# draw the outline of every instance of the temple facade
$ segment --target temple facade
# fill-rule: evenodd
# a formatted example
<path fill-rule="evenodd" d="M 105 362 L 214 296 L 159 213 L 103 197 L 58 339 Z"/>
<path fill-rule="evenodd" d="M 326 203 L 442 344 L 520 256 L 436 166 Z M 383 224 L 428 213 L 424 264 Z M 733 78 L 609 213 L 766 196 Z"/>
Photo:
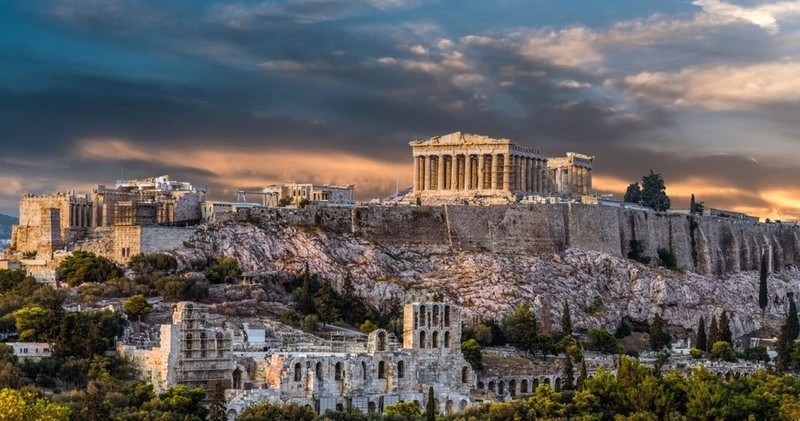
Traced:
<path fill-rule="evenodd" d="M 593 162 L 594 157 L 574 152 L 568 152 L 565 157 L 549 158 L 547 164 L 549 175 L 555 192 L 566 195 L 582 195 L 591 194 Z"/>
<path fill-rule="evenodd" d="M 428 203 L 439 201 L 466 200 L 475 199 L 491 203 L 493 199 L 500 202 L 515 201 L 522 196 L 581 195 L 591 193 L 591 176 L 593 157 L 572 152 L 567 153 L 566 157 L 548 158 L 535 149 L 515 144 L 508 139 L 496 139 L 485 136 L 457 132 L 446 135 L 433 137 L 427 140 L 410 141 L 414 157 L 413 196 Z"/>
<path fill-rule="evenodd" d="M 457 132 L 434 138 L 410 142 L 413 151 L 414 163 L 413 194 L 421 198 L 448 196 L 453 197 L 471 197 L 480 196 L 513 197 L 517 194 L 543 194 L 549 191 L 549 184 L 547 174 L 547 158 L 535 149 L 514 144 L 508 139 L 496 139 L 485 136 Z"/>

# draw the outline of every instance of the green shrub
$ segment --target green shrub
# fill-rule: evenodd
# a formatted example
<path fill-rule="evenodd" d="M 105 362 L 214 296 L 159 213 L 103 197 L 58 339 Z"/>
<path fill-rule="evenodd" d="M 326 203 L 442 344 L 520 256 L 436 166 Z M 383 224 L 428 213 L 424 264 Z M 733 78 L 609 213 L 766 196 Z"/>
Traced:
<path fill-rule="evenodd" d="M 677 258 L 675 254 L 671 250 L 664 248 L 659 248 L 657 251 L 658 256 L 662 266 L 668 269 L 673 270 L 677 269 Z"/>

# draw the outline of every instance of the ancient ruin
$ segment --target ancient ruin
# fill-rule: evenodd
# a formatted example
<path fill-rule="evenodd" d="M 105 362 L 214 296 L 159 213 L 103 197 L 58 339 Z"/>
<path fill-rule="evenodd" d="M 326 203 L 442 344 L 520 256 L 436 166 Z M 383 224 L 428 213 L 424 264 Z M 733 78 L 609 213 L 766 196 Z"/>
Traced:
<path fill-rule="evenodd" d="M 477 199 L 485 203 L 505 203 L 517 201 L 519 197 L 531 195 L 578 195 L 591 193 L 591 174 L 593 157 L 569 152 L 566 158 L 548 158 L 535 149 L 513 143 L 508 139 L 496 139 L 485 136 L 457 132 L 446 135 L 433 137 L 427 140 L 410 141 L 414 162 L 412 195 L 427 203 L 468 200 Z"/>

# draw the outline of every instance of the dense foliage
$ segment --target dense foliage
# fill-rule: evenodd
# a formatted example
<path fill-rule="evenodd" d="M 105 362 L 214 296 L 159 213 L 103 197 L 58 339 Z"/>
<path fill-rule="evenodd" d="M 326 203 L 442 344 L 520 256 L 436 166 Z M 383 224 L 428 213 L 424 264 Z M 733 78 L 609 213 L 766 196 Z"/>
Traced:
<path fill-rule="evenodd" d="M 113 262 L 106 258 L 87 251 L 75 251 L 65 258 L 59 265 L 59 272 L 64 281 L 70 286 L 76 286 L 82 283 L 97 283 L 120 277 L 122 273 L 118 266 Z"/>

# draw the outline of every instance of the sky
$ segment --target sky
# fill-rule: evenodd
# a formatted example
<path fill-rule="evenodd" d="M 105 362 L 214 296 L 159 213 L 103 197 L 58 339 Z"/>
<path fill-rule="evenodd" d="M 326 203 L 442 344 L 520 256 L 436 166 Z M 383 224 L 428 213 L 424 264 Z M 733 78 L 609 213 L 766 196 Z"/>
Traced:
<path fill-rule="evenodd" d="M 358 199 L 386 196 L 411 183 L 412 161 L 408 141 L 459 131 L 509 139 L 556 157 L 570 151 L 594 155 L 594 189 L 621 198 L 627 185 L 652 171 L 663 174 L 674 208 L 687 208 L 692 193 L 707 206 L 741 211 L 772 219 L 800 219 L 800 58 L 800 1 L 642 0 L 284 0 L 280 1 L 146 0 L 11 0 L 0 2 L 0 213 L 18 214 L 19 195 L 72 190 L 85 193 L 98 184 L 112 185 L 117 179 L 163 175 L 209 187 L 211 200 L 235 200 L 235 191 L 287 181 L 355 184 Z"/>

